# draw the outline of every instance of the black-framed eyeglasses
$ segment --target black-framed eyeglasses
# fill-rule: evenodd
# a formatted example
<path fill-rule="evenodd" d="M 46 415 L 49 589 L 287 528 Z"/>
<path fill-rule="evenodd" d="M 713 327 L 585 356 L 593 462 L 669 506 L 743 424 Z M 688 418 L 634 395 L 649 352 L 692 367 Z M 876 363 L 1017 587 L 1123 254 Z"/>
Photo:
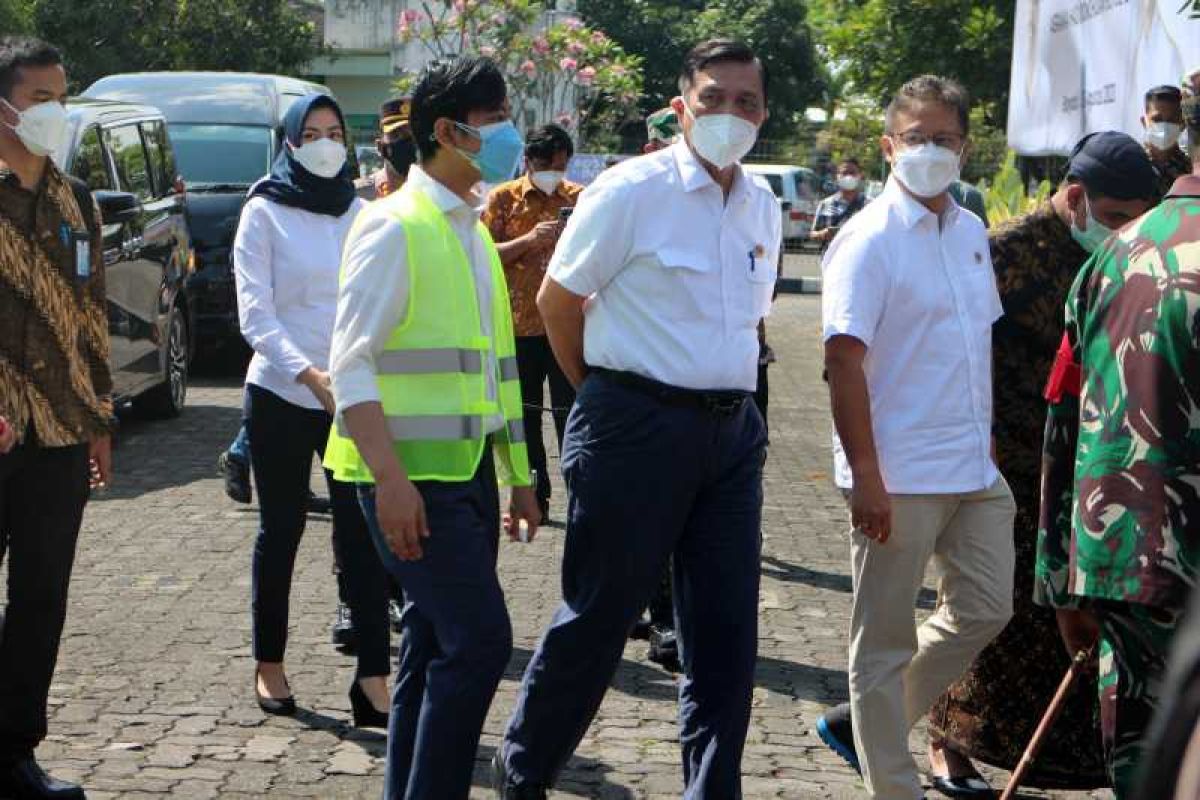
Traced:
<path fill-rule="evenodd" d="M 961 134 L 951 134 L 945 133 L 928 136 L 918 131 L 908 131 L 901 133 L 889 133 L 888 136 L 902 144 L 906 148 L 917 148 L 929 143 L 957 152 L 961 150 L 967 138 Z"/>

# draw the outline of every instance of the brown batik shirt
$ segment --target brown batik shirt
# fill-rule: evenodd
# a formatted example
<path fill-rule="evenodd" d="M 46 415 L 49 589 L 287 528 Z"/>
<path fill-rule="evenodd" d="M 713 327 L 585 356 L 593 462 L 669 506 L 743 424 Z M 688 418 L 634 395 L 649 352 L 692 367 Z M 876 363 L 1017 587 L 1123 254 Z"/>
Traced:
<path fill-rule="evenodd" d="M 497 244 L 511 241 L 533 230 L 539 223 L 557 220 L 560 208 L 574 206 L 584 187 L 565 180 L 552 195 L 547 195 L 532 184 L 529 175 L 501 184 L 492 191 L 482 219 Z M 554 249 L 554 242 L 533 245 L 516 263 L 503 267 L 509 291 L 515 336 L 546 336 L 545 328 L 536 304 L 536 298 Z"/>
<path fill-rule="evenodd" d="M 111 430 L 113 417 L 102 243 L 99 212 L 83 185 L 65 176 L 48 160 L 44 177 L 34 190 L 25 189 L 10 168 L 0 166 L 0 412 L 14 427 L 21 441 L 32 431 L 39 446 L 54 447 L 84 443 Z M 79 206 L 84 200 L 92 205 L 86 214 Z"/>

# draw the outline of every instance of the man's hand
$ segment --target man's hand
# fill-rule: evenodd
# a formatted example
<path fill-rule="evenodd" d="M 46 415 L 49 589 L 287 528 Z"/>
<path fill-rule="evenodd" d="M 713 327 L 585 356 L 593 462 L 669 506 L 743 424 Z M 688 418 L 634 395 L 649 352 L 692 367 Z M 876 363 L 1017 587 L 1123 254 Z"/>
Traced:
<path fill-rule="evenodd" d="M 89 482 L 92 489 L 107 487 L 111 482 L 112 469 L 111 454 L 111 438 L 109 434 L 90 440 L 88 449 L 89 461 Z"/>
<path fill-rule="evenodd" d="M 520 523 L 523 519 L 528 525 L 528 541 L 533 541 L 541 521 L 541 514 L 534 487 L 512 487 L 509 509 L 503 519 L 503 527 L 510 540 L 515 541 L 520 540 Z"/>
<path fill-rule="evenodd" d="M 11 451 L 15 444 L 16 440 L 16 432 L 14 427 L 8 421 L 5 417 L 0 416 L 0 455 L 6 454 Z"/>
<path fill-rule="evenodd" d="M 377 521 L 392 552 L 402 561 L 418 561 L 423 555 L 421 540 L 430 536 L 423 500 L 415 485 L 404 475 L 381 479 L 377 484 L 375 500 Z"/>
<path fill-rule="evenodd" d="M 1100 630 L 1098 622 L 1094 614 L 1090 611 L 1079 609 L 1056 609 L 1055 612 L 1060 635 L 1063 641 L 1069 657 L 1073 658 L 1078 652 L 1087 650 L 1093 646 L 1099 638 Z"/>
<path fill-rule="evenodd" d="M 559 221 L 546 221 L 537 224 L 527 235 L 530 245 L 541 245 L 556 242 L 560 235 L 563 227 Z"/>
<path fill-rule="evenodd" d="M 867 537 L 876 540 L 881 544 L 887 542 L 891 532 L 891 505 L 889 496 L 878 469 L 854 476 L 851 494 L 851 510 L 853 527 Z"/>
<path fill-rule="evenodd" d="M 819 242 L 824 242 L 829 241 L 832 237 L 835 230 L 831 228 L 824 228 L 810 233 L 810 238 Z"/>
<path fill-rule="evenodd" d="M 336 405 L 332 390 L 330 374 L 310 366 L 297 376 L 297 381 L 303 383 L 316 398 L 327 413 L 334 414 L 336 409 Z"/>

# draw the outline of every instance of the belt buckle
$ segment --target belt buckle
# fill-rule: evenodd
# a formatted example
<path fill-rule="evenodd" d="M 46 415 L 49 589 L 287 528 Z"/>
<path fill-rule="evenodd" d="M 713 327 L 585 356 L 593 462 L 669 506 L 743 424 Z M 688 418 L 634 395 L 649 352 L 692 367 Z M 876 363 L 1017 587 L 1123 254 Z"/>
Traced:
<path fill-rule="evenodd" d="M 745 398 L 735 397 L 729 397 L 707 396 L 704 403 L 710 412 L 723 416 L 730 416 L 740 408 Z"/>

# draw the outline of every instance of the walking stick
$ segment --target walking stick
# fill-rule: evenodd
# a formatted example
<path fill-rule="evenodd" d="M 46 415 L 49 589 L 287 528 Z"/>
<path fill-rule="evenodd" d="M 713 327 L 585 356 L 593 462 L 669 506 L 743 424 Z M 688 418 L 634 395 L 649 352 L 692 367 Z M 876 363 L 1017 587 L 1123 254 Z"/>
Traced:
<path fill-rule="evenodd" d="M 1024 778 L 1038 754 L 1054 723 L 1063 709 L 1069 692 L 1078 676 L 1084 669 L 1090 658 L 1096 645 L 1092 645 L 1089 649 L 1077 651 L 1050 704 L 1011 777 L 1010 781 L 1001 796 L 1000 800 L 1012 800 Z"/>

